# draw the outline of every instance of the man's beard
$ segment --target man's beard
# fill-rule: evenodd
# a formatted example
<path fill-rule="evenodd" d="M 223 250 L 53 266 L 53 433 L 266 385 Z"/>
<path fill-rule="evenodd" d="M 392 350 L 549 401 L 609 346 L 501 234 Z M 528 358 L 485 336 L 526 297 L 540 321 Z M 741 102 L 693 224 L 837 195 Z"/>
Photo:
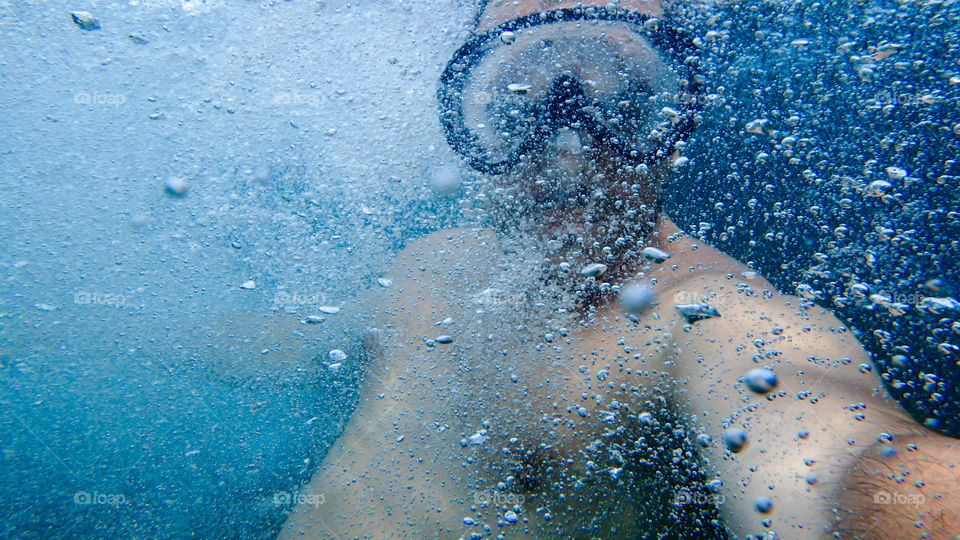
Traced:
<path fill-rule="evenodd" d="M 505 249 L 524 255 L 524 259 L 539 258 L 538 278 L 528 286 L 540 286 L 539 295 L 554 299 L 557 308 L 578 313 L 580 317 L 609 301 L 616 290 L 634 276 L 642 259 L 641 251 L 656 227 L 660 211 L 660 194 L 597 175 L 594 167 L 574 176 L 559 167 L 548 169 L 530 167 L 517 173 L 513 183 L 490 180 L 485 201 L 486 218 L 496 231 Z M 607 267 L 602 273 L 593 277 L 582 273 L 590 264 L 601 263 Z"/>

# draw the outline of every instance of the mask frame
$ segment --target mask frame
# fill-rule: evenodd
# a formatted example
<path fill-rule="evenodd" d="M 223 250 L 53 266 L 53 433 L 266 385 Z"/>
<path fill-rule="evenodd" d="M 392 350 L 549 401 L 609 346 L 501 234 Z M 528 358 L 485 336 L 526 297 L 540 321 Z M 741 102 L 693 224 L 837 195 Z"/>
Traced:
<path fill-rule="evenodd" d="M 616 8 L 568 8 L 529 15 L 508 21 L 490 30 L 474 36 L 456 51 L 442 73 L 438 90 L 439 116 L 448 144 L 473 168 L 482 173 L 498 175 L 509 171 L 547 135 L 563 124 L 556 111 L 563 99 L 582 92 L 570 91 L 571 79 L 567 76 L 567 91 L 553 90 L 541 108 L 545 113 L 533 134 L 525 138 L 504 160 L 491 162 L 484 158 L 485 151 L 479 143 L 479 138 L 465 124 L 462 103 L 464 87 L 472 70 L 482 61 L 492 40 L 499 40 L 503 33 L 562 22 L 621 22 L 636 27 L 631 29 L 647 39 L 659 52 L 667 57 L 680 76 L 681 82 L 676 104 L 679 115 L 668 135 L 662 138 L 653 150 L 642 152 L 619 142 L 596 123 L 586 125 L 593 136 L 612 146 L 622 158 L 630 164 L 652 163 L 656 159 L 662 159 L 671 154 L 676 143 L 694 132 L 701 107 L 700 87 L 703 77 L 700 72 L 694 43 L 688 36 L 661 21 L 651 24 L 655 19 L 649 15 Z M 507 47 L 511 45 L 501 44 L 496 47 Z"/>

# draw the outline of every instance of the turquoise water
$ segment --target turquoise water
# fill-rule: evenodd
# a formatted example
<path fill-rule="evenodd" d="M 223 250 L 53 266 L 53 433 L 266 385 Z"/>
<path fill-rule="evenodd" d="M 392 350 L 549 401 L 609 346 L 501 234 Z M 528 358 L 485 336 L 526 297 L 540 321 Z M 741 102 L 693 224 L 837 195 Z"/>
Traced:
<path fill-rule="evenodd" d="M 0 3 L 0 351 L 1 535 L 8 537 L 272 537 L 290 509 L 290 494 L 309 479 L 349 415 L 359 387 L 357 353 L 366 316 L 356 299 L 383 275 L 393 254 L 411 239 L 430 231 L 479 220 L 469 171 L 465 187 L 448 195 L 430 187 L 441 167 L 459 164 L 445 143 L 436 118 L 435 82 L 449 56 L 468 35 L 473 7 L 465 4 L 286 1 L 139 1 L 78 5 L 62 2 Z M 960 54 L 957 50 L 960 4 L 952 2 L 769 2 L 756 0 L 688 8 L 686 27 L 700 41 L 709 94 L 700 128 L 683 152 L 690 160 L 673 178 L 666 209 L 681 227 L 754 267 L 780 288 L 830 307 L 855 331 L 890 391 L 919 422 L 956 437 L 958 430 L 958 327 L 960 204 Z M 83 31 L 69 16 L 77 8 L 92 11 L 101 28 Z M 672 431 L 658 439 L 661 446 L 692 446 Z M 347 354 L 340 371 L 329 370 L 331 349 Z M 687 473 L 665 477 L 674 485 L 704 480 Z M 688 512 L 678 518 L 708 529 Z"/>

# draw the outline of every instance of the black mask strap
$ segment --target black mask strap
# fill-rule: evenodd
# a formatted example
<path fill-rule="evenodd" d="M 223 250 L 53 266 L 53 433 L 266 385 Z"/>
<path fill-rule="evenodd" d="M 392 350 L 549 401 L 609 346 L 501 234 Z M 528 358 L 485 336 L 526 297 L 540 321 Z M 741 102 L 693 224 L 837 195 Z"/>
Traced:
<path fill-rule="evenodd" d="M 472 25 L 474 32 L 479 28 L 482 16 L 486 9 L 489 3 L 489 0 L 478 0 L 477 4 L 477 8 Z"/>

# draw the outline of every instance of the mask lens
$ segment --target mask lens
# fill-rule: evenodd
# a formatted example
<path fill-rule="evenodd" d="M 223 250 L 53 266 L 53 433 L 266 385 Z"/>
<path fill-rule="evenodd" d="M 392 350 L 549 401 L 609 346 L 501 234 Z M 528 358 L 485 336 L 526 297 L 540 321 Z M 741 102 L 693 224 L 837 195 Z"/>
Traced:
<path fill-rule="evenodd" d="M 664 110 L 673 110 L 680 90 L 680 77 L 633 24 L 614 21 L 568 21 L 522 28 L 514 31 L 509 44 L 499 39 L 488 40 L 478 52 L 479 61 L 463 74 L 461 105 L 464 126 L 472 139 L 477 157 L 490 164 L 508 162 L 536 149 L 544 137 L 563 127 L 584 130 L 623 151 L 644 154 L 652 153 L 669 131 L 673 120 Z M 579 88 L 569 93 L 558 91 L 557 80 L 577 80 Z"/>

